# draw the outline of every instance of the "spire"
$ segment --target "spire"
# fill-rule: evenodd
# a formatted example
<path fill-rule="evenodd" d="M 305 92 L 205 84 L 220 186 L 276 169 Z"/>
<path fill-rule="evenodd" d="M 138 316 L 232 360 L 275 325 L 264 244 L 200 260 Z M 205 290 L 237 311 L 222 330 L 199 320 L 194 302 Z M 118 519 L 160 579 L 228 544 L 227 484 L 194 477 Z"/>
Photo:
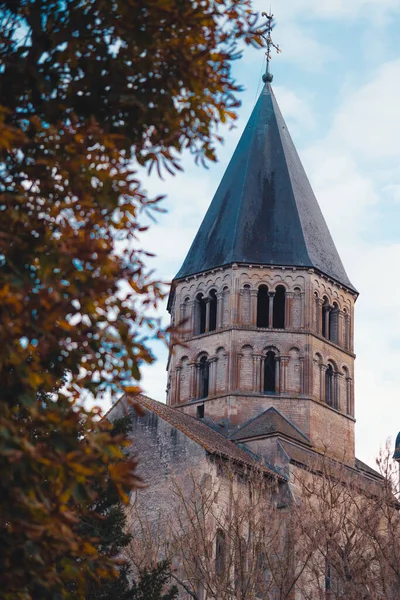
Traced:
<path fill-rule="evenodd" d="M 210 206 L 181 269 L 177 275 L 177 279 L 234 263 L 305 267 L 314 268 L 354 291 L 346 273 L 278 106 L 270 85 L 266 82 Z"/>

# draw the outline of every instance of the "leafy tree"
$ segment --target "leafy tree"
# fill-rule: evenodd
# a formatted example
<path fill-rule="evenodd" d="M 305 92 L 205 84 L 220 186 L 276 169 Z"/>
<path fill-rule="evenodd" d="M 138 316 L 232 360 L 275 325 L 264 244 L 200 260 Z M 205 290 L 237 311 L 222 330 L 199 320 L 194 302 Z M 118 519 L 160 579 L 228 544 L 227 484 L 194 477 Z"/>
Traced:
<path fill-rule="evenodd" d="M 138 573 L 138 581 L 133 581 L 131 566 L 126 561 L 118 568 L 118 577 L 113 579 L 89 580 L 85 592 L 85 600 L 172 600 L 177 597 L 177 589 L 174 585 L 164 594 L 165 587 L 170 578 L 169 561 L 161 561 L 150 570 L 144 569 Z M 120 558 L 132 539 L 132 535 L 128 533 L 127 514 L 112 486 L 108 486 L 105 490 L 101 490 L 90 509 L 78 526 L 78 530 L 93 540 L 96 547 L 100 553 L 111 557 Z M 127 416 L 112 422 L 112 435 L 127 434 L 132 430 L 132 424 L 131 417 Z"/>
<path fill-rule="evenodd" d="M 262 44 L 249 0 L 91 0 L 0 0 L 0 346 L 0 498 L 0 583 L 4 599 L 69 597 L 65 581 L 76 580 L 75 599 L 82 596 L 85 578 L 111 576 L 115 571 L 114 561 L 97 550 L 90 540 L 74 531 L 83 509 L 95 499 L 98 487 L 110 481 L 122 500 L 126 502 L 125 486 L 138 486 L 134 460 L 119 462 L 126 439 L 112 436 L 98 409 L 88 410 L 81 403 L 89 393 L 100 399 L 105 393 L 137 389 L 132 383 L 140 378 L 139 363 L 153 360 L 143 335 L 143 325 L 155 332 L 156 324 L 146 316 L 146 308 L 155 304 L 162 295 L 161 287 L 146 272 L 145 257 L 137 238 L 142 229 L 141 210 L 158 209 L 159 198 L 146 197 L 137 175 L 137 164 L 176 170 L 180 153 L 187 148 L 201 161 L 215 160 L 216 124 L 235 118 L 237 84 L 233 81 L 230 68 L 242 42 Z"/>
<path fill-rule="evenodd" d="M 173 586 L 164 593 L 165 587 L 169 580 L 169 563 L 166 561 L 162 561 L 151 570 L 145 569 L 140 573 L 138 582 L 133 584 L 133 600 L 173 600 L 178 597 L 178 590 L 176 586 Z"/>

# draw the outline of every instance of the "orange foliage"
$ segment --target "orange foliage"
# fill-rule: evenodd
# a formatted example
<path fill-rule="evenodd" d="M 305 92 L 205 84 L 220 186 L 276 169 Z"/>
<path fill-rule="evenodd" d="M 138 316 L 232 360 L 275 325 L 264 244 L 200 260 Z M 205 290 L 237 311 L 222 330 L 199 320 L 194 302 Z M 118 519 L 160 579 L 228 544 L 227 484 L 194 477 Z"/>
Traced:
<path fill-rule="evenodd" d="M 133 389 L 140 376 L 139 364 L 154 360 L 143 336 L 143 327 L 158 328 L 145 312 L 163 296 L 160 286 L 145 272 L 145 253 L 138 249 L 137 233 L 144 229 L 139 218 L 143 210 L 159 210 L 159 198 L 146 198 L 137 175 L 137 165 L 155 166 L 158 171 L 179 169 L 178 155 L 187 148 L 202 162 L 215 159 L 215 124 L 235 119 L 237 85 L 232 78 L 229 65 L 238 55 L 238 42 L 262 44 L 248 0 L 145 0 L 0 0 L 0 465 L 2 475 L 0 479 L 0 582 L 3 598 L 81 598 L 86 577 L 112 575 L 116 562 L 98 554 L 91 540 L 80 537 L 73 528 L 108 477 L 124 501 L 127 489 L 138 486 L 134 461 L 119 463 L 126 438 L 115 438 L 99 419 L 99 413 L 83 409 L 81 397 Z M 72 595 L 64 585 L 72 579 L 77 587 Z"/>

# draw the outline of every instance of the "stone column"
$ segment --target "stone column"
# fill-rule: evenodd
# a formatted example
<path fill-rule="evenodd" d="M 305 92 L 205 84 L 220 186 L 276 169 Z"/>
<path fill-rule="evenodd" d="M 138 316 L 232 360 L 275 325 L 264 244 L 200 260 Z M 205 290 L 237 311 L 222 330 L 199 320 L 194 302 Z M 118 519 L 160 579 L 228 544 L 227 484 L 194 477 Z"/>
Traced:
<path fill-rule="evenodd" d="M 337 325 L 338 331 L 338 337 L 337 341 L 338 345 L 343 346 L 345 345 L 344 340 L 344 314 L 341 310 L 338 313 L 338 321 Z"/>
<path fill-rule="evenodd" d="M 260 368 L 260 389 L 261 393 L 264 393 L 265 375 L 265 356 L 262 355 L 261 357 Z"/>
<path fill-rule="evenodd" d="M 174 392 L 173 395 L 173 403 L 176 404 L 180 402 L 180 381 L 181 377 L 180 377 L 182 366 L 181 368 L 181 364 L 176 367 L 175 374 Z"/>
<path fill-rule="evenodd" d="M 322 312 L 323 300 L 319 298 L 316 298 L 315 301 L 316 309 L 315 322 L 316 332 L 321 335 L 322 335 Z"/>
<path fill-rule="evenodd" d="M 347 377 L 346 382 L 346 411 L 348 415 L 354 416 L 354 405 L 352 391 L 352 379 Z"/>
<path fill-rule="evenodd" d="M 337 409 L 337 410 L 341 410 L 340 401 L 340 381 L 341 375 L 335 371 L 334 375 L 333 388 L 334 399 L 333 397 L 333 407 Z"/>
<path fill-rule="evenodd" d="M 262 378 L 261 375 L 263 371 L 262 366 L 262 356 L 260 355 L 253 355 L 253 362 L 254 376 L 253 381 L 254 379 L 254 387 L 255 385 L 254 391 L 258 392 L 262 392 L 263 391 L 263 387 L 261 386 L 261 382 Z"/>
<path fill-rule="evenodd" d="M 199 324 L 200 317 L 199 304 L 198 300 L 195 299 L 190 303 L 191 307 L 191 313 L 190 326 L 192 335 L 194 335 L 198 334 L 200 327 L 200 322 Z"/>
<path fill-rule="evenodd" d="M 268 327 L 271 328 L 273 327 L 273 304 L 275 293 L 276 292 L 268 292 L 269 300 L 269 322 Z"/>
<path fill-rule="evenodd" d="M 325 401 L 325 379 L 326 365 L 320 364 L 320 399 L 321 401 Z"/>
<path fill-rule="evenodd" d="M 218 329 L 223 327 L 223 292 L 219 292 L 216 294 L 217 300 L 217 325 L 216 323 L 217 329 Z"/>
<path fill-rule="evenodd" d="M 354 337 L 353 333 L 354 317 L 354 307 L 352 307 L 351 311 L 351 315 L 349 315 L 349 327 L 348 325 L 349 333 L 349 346 L 348 346 L 351 352 L 355 351 L 354 350 Z"/>
<path fill-rule="evenodd" d="M 217 358 L 218 357 L 214 356 L 209 359 L 209 392 L 208 396 L 214 395 L 216 392 L 216 379 L 217 371 Z"/>
<path fill-rule="evenodd" d="M 237 351 L 233 348 L 232 351 L 230 355 L 229 378 L 229 391 L 233 391 L 237 390 Z"/>
<path fill-rule="evenodd" d="M 239 292 L 238 290 L 239 286 L 239 281 L 237 276 L 233 276 L 233 281 L 232 292 L 230 296 L 231 315 L 232 323 L 240 323 L 239 316 Z M 231 268 L 237 270 L 238 267 L 235 263 Z"/>
<path fill-rule="evenodd" d="M 346 349 L 350 349 L 350 317 L 348 313 L 345 313 L 344 318 L 344 346 Z"/>
<path fill-rule="evenodd" d="M 256 325 L 257 323 L 257 301 L 258 291 L 256 290 L 251 290 L 250 293 L 250 301 L 251 305 L 250 307 L 251 321 L 251 325 Z"/>
<path fill-rule="evenodd" d="M 275 392 L 279 394 L 281 391 L 281 359 L 280 357 L 276 357 L 276 361 L 275 380 Z"/>
<path fill-rule="evenodd" d="M 301 292 L 300 293 L 300 328 L 303 329 L 305 328 L 305 292 L 303 291 Z"/>
<path fill-rule="evenodd" d="M 329 318 L 331 307 L 327 306 L 325 308 L 324 318 L 325 320 L 325 337 L 326 339 L 330 339 L 329 322 Z"/>
<path fill-rule="evenodd" d="M 206 300 L 206 306 L 205 325 L 205 332 L 207 332 L 209 331 L 210 321 L 210 300 L 208 297 Z"/>
<path fill-rule="evenodd" d="M 189 399 L 193 399 L 197 397 L 197 382 L 198 378 L 196 377 L 197 373 L 196 364 L 195 362 L 190 362 L 189 365 L 190 370 L 189 379 Z"/>
<path fill-rule="evenodd" d="M 231 389 L 230 384 L 230 373 L 231 355 L 228 351 L 225 356 L 226 356 L 226 361 L 225 370 L 226 368 L 225 377 L 225 385 L 224 387 L 226 392 L 229 393 Z"/>
<path fill-rule="evenodd" d="M 293 323 L 293 314 L 292 316 L 293 303 L 294 293 L 292 292 L 286 292 L 285 297 L 285 322 L 284 324 L 285 328 L 291 328 Z"/>
<path fill-rule="evenodd" d="M 280 392 L 282 393 L 286 393 L 287 391 L 287 370 L 290 357 L 288 356 L 281 356 L 280 359 L 281 368 L 280 370 L 281 374 L 280 387 Z M 276 385 L 277 390 L 278 390 L 278 386 Z"/>
<path fill-rule="evenodd" d="M 305 394 L 307 393 L 306 388 L 307 390 L 306 381 L 305 364 L 305 360 L 303 356 L 299 356 L 300 368 L 300 394 Z"/>

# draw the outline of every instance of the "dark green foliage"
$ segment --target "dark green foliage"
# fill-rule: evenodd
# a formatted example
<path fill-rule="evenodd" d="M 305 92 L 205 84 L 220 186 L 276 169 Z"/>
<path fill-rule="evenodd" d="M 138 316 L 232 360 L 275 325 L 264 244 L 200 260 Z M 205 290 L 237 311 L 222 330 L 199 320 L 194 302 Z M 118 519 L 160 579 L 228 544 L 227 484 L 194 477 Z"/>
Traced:
<path fill-rule="evenodd" d="M 137 600 L 173 600 L 178 597 L 178 589 L 174 584 L 167 592 L 163 593 L 165 586 L 168 582 L 169 578 L 169 565 L 167 561 L 163 561 L 151 571 L 143 570 L 140 574 L 138 582 L 133 584 L 132 590 L 133 592 L 132 599 Z"/>

